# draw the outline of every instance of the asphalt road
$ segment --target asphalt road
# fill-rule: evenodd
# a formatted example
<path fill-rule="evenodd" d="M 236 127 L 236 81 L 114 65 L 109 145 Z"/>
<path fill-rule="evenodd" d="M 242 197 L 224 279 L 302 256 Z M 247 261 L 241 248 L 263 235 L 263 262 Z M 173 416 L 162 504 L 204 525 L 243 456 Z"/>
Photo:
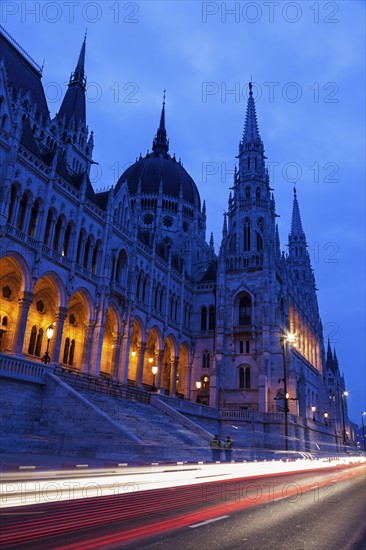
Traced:
<path fill-rule="evenodd" d="M 248 478 L 222 479 L 222 475 L 214 482 L 163 488 L 105 497 L 77 499 L 26 506 L 12 507 L 2 510 L 1 521 L 0 548 L 15 548 L 25 550 L 144 550 L 267 550 L 366 550 L 365 519 L 366 515 L 365 464 L 349 465 L 341 465 L 294 472 L 258 475 Z"/>
<path fill-rule="evenodd" d="M 190 526 L 150 543 L 145 540 L 143 544 L 119 546 L 119 548 L 146 550 L 296 550 L 366 550 L 366 492 L 365 477 L 360 476 L 330 485 L 304 493 L 298 498 L 294 496 L 250 508 L 231 514 L 227 517 L 207 524 Z"/>

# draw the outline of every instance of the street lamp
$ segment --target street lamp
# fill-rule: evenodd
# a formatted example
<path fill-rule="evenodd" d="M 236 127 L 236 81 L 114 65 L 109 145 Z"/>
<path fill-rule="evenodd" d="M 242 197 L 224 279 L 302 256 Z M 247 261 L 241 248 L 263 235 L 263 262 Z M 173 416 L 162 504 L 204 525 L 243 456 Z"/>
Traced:
<path fill-rule="evenodd" d="M 155 385 L 155 377 L 158 371 L 158 368 L 155 364 L 152 368 L 153 380 L 152 391 L 155 392 L 157 391 L 157 389 Z"/>
<path fill-rule="evenodd" d="M 287 334 L 282 335 L 283 355 L 283 378 L 278 380 L 283 382 L 284 386 L 284 402 L 285 424 L 285 447 L 286 453 L 288 450 L 288 411 L 289 413 L 288 404 L 289 394 L 287 390 L 287 376 L 286 353 L 286 344 L 288 343 L 293 346 L 297 345 L 296 344 L 296 334 L 289 332 L 285 333 Z"/>
<path fill-rule="evenodd" d="M 196 402 L 199 403 L 201 402 L 200 395 L 200 390 L 202 385 L 201 381 L 197 381 L 196 384 L 197 391 L 197 395 Z"/>
<path fill-rule="evenodd" d="M 363 441 L 364 451 L 366 451 L 366 447 L 365 432 L 364 416 L 366 416 L 366 412 L 362 412 L 361 416 L 362 422 L 362 427 Z"/>
<path fill-rule="evenodd" d="M 328 426 L 328 420 L 329 414 L 328 412 L 324 412 L 323 416 L 324 416 L 325 425 Z"/>
<path fill-rule="evenodd" d="M 343 434 L 343 440 L 344 446 L 346 446 L 347 436 L 347 434 L 345 426 L 345 419 L 344 404 L 344 400 L 348 395 L 348 391 L 343 391 L 341 395 L 342 416 Z"/>
<path fill-rule="evenodd" d="M 316 408 L 315 406 L 311 406 L 311 410 L 313 413 L 313 420 L 315 423 L 316 419 L 315 416 Z"/>
<path fill-rule="evenodd" d="M 46 364 L 50 363 L 49 347 L 50 341 L 54 333 L 54 327 L 52 324 L 47 328 L 46 332 L 47 338 L 47 346 L 45 354 L 41 359 L 44 364 Z"/>

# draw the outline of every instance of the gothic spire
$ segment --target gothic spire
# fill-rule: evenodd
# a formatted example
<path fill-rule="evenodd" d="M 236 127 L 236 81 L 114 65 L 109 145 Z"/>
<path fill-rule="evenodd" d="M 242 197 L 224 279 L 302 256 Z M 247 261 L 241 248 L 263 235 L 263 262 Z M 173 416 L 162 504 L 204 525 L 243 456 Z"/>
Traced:
<path fill-rule="evenodd" d="M 80 125 L 85 128 L 86 126 L 86 102 L 85 98 L 86 80 L 84 72 L 85 62 L 86 36 L 86 32 L 76 66 L 75 70 L 71 75 L 68 87 L 60 108 L 58 115 L 59 119 L 65 118 L 64 119 L 66 126 L 68 125 L 73 118 L 76 127 Z"/>
<path fill-rule="evenodd" d="M 166 154 L 169 149 L 169 140 L 167 139 L 167 135 L 165 125 L 165 91 L 164 89 L 163 102 L 159 127 L 157 131 L 156 135 L 154 139 L 152 148 L 155 153 L 159 153 Z"/>
<path fill-rule="evenodd" d="M 297 237 L 297 238 L 301 237 L 305 239 L 304 231 L 303 231 L 298 201 L 297 199 L 296 188 L 294 188 L 294 196 L 292 213 L 291 230 L 291 236 L 293 237 Z"/>
<path fill-rule="evenodd" d="M 243 143 L 256 142 L 261 142 L 261 138 L 259 132 L 256 112 L 252 89 L 252 81 L 249 84 L 249 99 L 248 97 L 246 116 L 243 134 Z"/>
<path fill-rule="evenodd" d="M 84 75 L 85 65 L 86 38 L 87 34 L 85 31 L 85 33 L 83 43 L 81 49 L 75 70 L 75 72 L 71 74 L 70 82 L 78 82 L 83 86 L 85 87 L 86 80 Z"/>

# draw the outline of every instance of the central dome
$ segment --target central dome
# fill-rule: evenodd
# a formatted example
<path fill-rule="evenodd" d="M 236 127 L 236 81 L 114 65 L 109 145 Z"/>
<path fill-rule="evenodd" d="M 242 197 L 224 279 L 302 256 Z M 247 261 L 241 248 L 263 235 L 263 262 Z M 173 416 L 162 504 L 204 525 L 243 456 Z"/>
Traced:
<path fill-rule="evenodd" d="M 176 161 L 175 156 L 171 157 L 168 152 L 169 147 L 169 143 L 167 139 L 165 125 L 165 102 L 164 100 L 159 127 L 153 142 L 153 152 L 149 153 L 144 157 L 140 157 L 135 163 L 125 170 L 119 179 L 116 186 L 116 192 L 124 182 L 126 182 L 131 196 L 139 194 L 144 195 L 156 195 L 161 191 L 163 195 L 179 199 L 180 191 L 182 192 L 183 200 L 200 209 L 200 196 L 196 185 L 191 177 L 183 167 L 180 161 Z"/>
<path fill-rule="evenodd" d="M 160 189 L 164 195 L 179 198 L 180 189 L 182 188 L 183 200 L 191 204 L 200 209 L 200 198 L 198 190 L 193 180 L 181 164 L 167 154 L 157 153 L 153 152 L 140 159 L 126 170 L 121 176 L 117 184 L 116 191 L 121 186 L 123 182 L 127 181 L 129 192 L 131 196 L 136 195 L 140 192 L 143 195 L 157 195 Z"/>

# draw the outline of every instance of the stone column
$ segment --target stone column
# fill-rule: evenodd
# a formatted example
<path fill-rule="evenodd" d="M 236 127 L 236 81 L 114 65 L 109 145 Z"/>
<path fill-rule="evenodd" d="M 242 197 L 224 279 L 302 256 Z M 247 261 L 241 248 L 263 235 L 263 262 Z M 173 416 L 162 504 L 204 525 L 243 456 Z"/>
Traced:
<path fill-rule="evenodd" d="M 157 363 L 158 370 L 157 374 L 156 385 L 159 390 L 161 386 L 161 382 L 163 363 L 164 350 L 159 350 L 158 354 Z"/>
<path fill-rule="evenodd" d="M 170 388 L 170 395 L 175 396 L 176 396 L 177 375 L 178 368 L 179 356 L 174 356 L 172 374 L 171 373 Z"/>
<path fill-rule="evenodd" d="M 122 334 L 118 333 L 114 340 L 114 353 L 112 367 L 112 378 L 117 381 L 119 380 L 120 365 L 121 361 L 122 343 L 123 338 Z"/>
<path fill-rule="evenodd" d="M 93 338 L 94 333 L 95 321 L 94 320 L 85 323 L 84 334 L 84 345 L 83 356 L 82 360 L 81 371 L 85 373 L 91 373 L 91 367 L 90 363 Z"/>
<path fill-rule="evenodd" d="M 118 377 L 119 381 L 124 384 L 128 384 L 129 365 L 130 357 L 131 337 L 130 330 L 124 335 L 123 339 L 122 352 L 121 367 L 119 370 Z"/>
<path fill-rule="evenodd" d="M 58 311 L 54 316 L 56 324 L 55 325 L 55 330 L 54 335 L 50 343 L 51 343 L 50 356 L 53 361 L 51 362 L 60 363 L 60 354 L 62 342 L 62 338 L 64 325 L 65 320 L 67 316 L 67 308 L 63 307 L 59 307 Z"/>
<path fill-rule="evenodd" d="M 186 396 L 190 401 L 191 399 L 191 389 L 192 369 L 193 361 L 194 360 L 190 359 L 187 369 L 186 376 Z"/>
<path fill-rule="evenodd" d="M 141 342 L 139 346 L 138 347 L 138 352 L 136 380 L 136 385 L 138 386 L 142 386 L 143 375 L 144 363 L 144 359 L 146 348 L 147 346 L 145 342 Z"/>
<path fill-rule="evenodd" d="M 25 291 L 20 293 L 20 297 L 18 300 L 19 307 L 18 308 L 18 314 L 16 330 L 14 340 L 13 348 L 15 353 L 22 354 L 25 334 L 28 316 L 30 306 L 33 300 L 33 293 Z"/>

